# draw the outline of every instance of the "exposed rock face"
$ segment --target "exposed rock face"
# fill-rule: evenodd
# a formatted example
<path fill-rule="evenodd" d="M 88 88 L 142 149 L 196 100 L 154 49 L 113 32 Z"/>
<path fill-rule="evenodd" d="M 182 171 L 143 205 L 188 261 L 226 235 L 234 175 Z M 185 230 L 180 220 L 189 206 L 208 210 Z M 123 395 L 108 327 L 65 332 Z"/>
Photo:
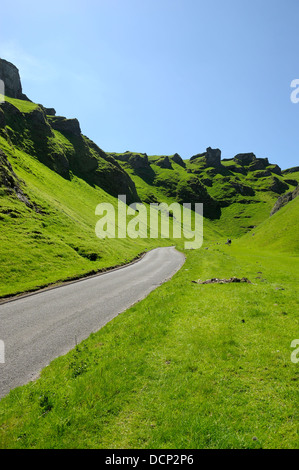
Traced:
<path fill-rule="evenodd" d="M 5 86 L 5 95 L 10 97 L 25 100 L 29 99 L 23 94 L 19 71 L 16 66 L 9 62 L 3 59 L 0 59 L 0 79 L 4 82 Z"/>
<path fill-rule="evenodd" d="M 256 158 L 248 167 L 249 172 L 250 171 L 263 170 L 269 165 L 269 162 L 265 162 L 264 159 L 260 159 Z"/>
<path fill-rule="evenodd" d="M 56 117 L 56 116 L 51 118 L 51 127 L 54 129 L 64 133 L 65 132 L 79 136 L 81 135 L 81 131 L 79 121 L 76 119 L 67 119 L 64 117 Z"/>
<path fill-rule="evenodd" d="M 186 166 L 186 165 L 184 161 L 179 154 L 176 153 L 172 156 L 172 160 L 176 163 L 183 167 L 184 169 Z"/>
<path fill-rule="evenodd" d="M 134 154 L 129 157 L 129 162 L 133 169 L 149 168 L 150 167 L 148 159 L 148 157 L 146 154 L 140 155 L 142 154 Z"/>
<path fill-rule="evenodd" d="M 172 169 L 171 161 L 170 160 L 168 156 L 164 156 L 166 157 L 163 157 L 156 162 L 156 165 L 160 167 L 161 168 L 168 169 Z"/>
<path fill-rule="evenodd" d="M 274 206 L 270 214 L 271 217 L 274 214 L 283 207 L 289 202 L 294 199 L 299 195 L 299 186 L 297 186 L 295 190 L 291 192 L 289 192 L 279 197 Z"/>
<path fill-rule="evenodd" d="M 221 150 L 217 149 L 213 149 L 209 146 L 204 153 L 199 154 L 195 155 L 190 158 L 190 162 L 191 162 L 199 158 L 201 158 L 204 162 L 206 167 L 216 167 L 216 168 L 221 166 Z"/>
<path fill-rule="evenodd" d="M 275 177 L 274 176 L 271 184 L 269 188 L 270 190 L 279 194 L 281 194 L 285 192 L 288 188 L 288 185 L 284 182 Z"/>
<path fill-rule="evenodd" d="M 255 191 L 249 186 L 239 183 L 232 181 L 231 180 L 230 184 L 237 192 L 238 193 L 244 196 L 253 196 L 255 195 Z"/>
<path fill-rule="evenodd" d="M 44 108 L 45 110 L 46 115 L 51 116 L 55 116 L 56 114 L 56 110 L 53 108 Z"/>
<path fill-rule="evenodd" d="M 0 105 L 0 132 L 15 146 L 35 157 L 42 163 L 66 179 L 71 179 L 73 174 L 83 179 L 89 184 L 98 186 L 114 196 L 125 194 L 129 203 L 137 201 L 138 197 L 135 185 L 127 173 L 120 166 L 118 162 L 108 155 L 86 137 L 82 135 L 78 119 L 67 119 L 63 117 L 57 117 L 47 113 L 49 108 L 38 106 L 30 112 L 23 113 L 14 105 L 6 101 Z M 69 142 L 66 146 L 56 144 L 54 130 L 58 130 L 63 133 Z M 19 198 L 23 197 L 23 201 L 28 205 L 21 192 L 10 187 L 10 191 L 14 191 Z M 148 158 L 142 155 L 143 160 Z"/>
<path fill-rule="evenodd" d="M 281 175 L 281 168 L 277 165 L 270 165 L 268 158 L 257 158 L 254 153 L 244 153 L 236 155 L 232 160 L 242 167 L 246 167 L 246 171 L 254 171 L 267 172 L 267 174 L 255 174 L 256 177 L 268 176 L 272 173 L 279 175 Z M 226 166 L 234 171 L 237 169 L 232 166 Z M 243 174 L 245 174 L 244 172 L 243 170 Z"/>
<path fill-rule="evenodd" d="M 21 184 L 25 184 L 17 176 L 13 170 L 11 165 L 7 158 L 6 154 L 0 149 L 0 187 L 4 187 L 7 193 L 14 194 L 22 202 L 28 207 L 35 210 L 39 212 L 36 206 L 30 202 L 27 196 L 26 196 L 21 188 Z"/>
<path fill-rule="evenodd" d="M 213 149 L 210 147 L 209 147 L 205 150 L 207 150 L 206 157 L 206 162 L 207 166 L 211 166 L 218 167 L 221 165 L 221 151 L 218 149 Z"/>
<path fill-rule="evenodd" d="M 233 159 L 234 161 L 243 166 L 247 166 L 254 162 L 256 159 L 256 157 L 254 153 L 244 153 L 240 154 L 237 154 Z"/>
<path fill-rule="evenodd" d="M 272 173 L 274 173 L 278 175 L 281 175 L 282 173 L 281 168 L 276 164 L 274 165 L 272 165 L 270 169 Z"/>
<path fill-rule="evenodd" d="M 221 214 L 221 210 L 220 206 L 208 193 L 205 187 L 196 177 L 191 177 L 186 181 L 180 181 L 177 187 L 176 192 L 176 199 L 180 204 L 187 203 L 185 202 L 191 203 L 193 209 L 195 203 L 203 203 L 203 215 L 211 219 L 219 218 Z"/>

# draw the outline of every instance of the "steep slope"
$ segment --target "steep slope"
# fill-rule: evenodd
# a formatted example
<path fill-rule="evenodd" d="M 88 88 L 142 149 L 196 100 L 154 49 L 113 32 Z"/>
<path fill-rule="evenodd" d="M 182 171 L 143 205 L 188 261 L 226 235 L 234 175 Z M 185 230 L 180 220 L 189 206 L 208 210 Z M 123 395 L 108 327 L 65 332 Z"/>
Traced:
<path fill-rule="evenodd" d="M 270 250 L 273 252 L 281 252 L 292 255 L 299 255 L 299 198 L 297 197 L 289 202 L 283 207 L 262 223 L 249 234 L 241 238 L 238 242 L 239 245 L 247 248 L 245 249 L 259 249 Z"/>
<path fill-rule="evenodd" d="M 205 152 L 194 156 L 187 160 L 182 160 L 178 154 L 167 156 L 151 156 L 134 152 L 116 153 L 110 153 L 130 175 L 136 186 L 138 194 L 141 200 L 147 202 L 173 201 L 182 202 L 204 202 L 204 216 L 214 221 L 215 228 L 227 236 L 234 237 L 242 235 L 251 230 L 267 218 L 279 195 L 292 191 L 298 183 L 297 173 L 293 174 L 291 179 L 287 172 L 283 173 L 278 165 L 271 164 L 267 158 L 257 158 L 253 153 L 239 154 L 233 158 L 221 160 L 221 150 L 208 148 Z"/>
<path fill-rule="evenodd" d="M 135 257 L 146 249 L 171 242 L 171 240 L 135 239 L 110 239 L 103 241 L 96 238 L 94 230 L 96 222 L 95 207 L 101 202 L 111 202 L 116 208 L 118 194 L 126 194 L 127 202 L 140 201 L 146 204 L 157 202 L 200 203 L 204 203 L 204 236 L 206 240 L 218 239 L 222 237 L 238 237 L 251 230 L 268 218 L 277 197 L 294 190 L 299 180 L 296 168 L 284 171 L 264 158 L 258 158 L 253 154 L 240 154 L 231 159 L 221 160 L 221 150 L 211 148 L 184 161 L 178 154 L 155 156 L 133 152 L 117 153 L 106 153 L 93 142 L 82 134 L 78 120 L 57 116 L 55 110 L 32 102 L 23 93 L 17 69 L 11 64 L 1 61 L 0 78 L 7 80 L 9 96 L 0 105 L 0 165 L 1 281 L 0 295 L 7 295 L 32 289 L 65 279 L 92 273 L 112 265 L 117 265 Z"/>
<path fill-rule="evenodd" d="M 134 184 L 128 175 L 113 158 L 109 156 L 87 137 L 81 134 L 80 126 L 77 119 L 68 119 L 47 114 L 47 109 L 39 105 L 27 101 L 8 98 L 0 106 L 0 135 L 15 148 L 33 156 L 68 181 L 75 175 L 83 179 L 90 185 L 97 185 L 112 195 L 126 194 L 128 201 L 133 202 L 138 199 Z"/>

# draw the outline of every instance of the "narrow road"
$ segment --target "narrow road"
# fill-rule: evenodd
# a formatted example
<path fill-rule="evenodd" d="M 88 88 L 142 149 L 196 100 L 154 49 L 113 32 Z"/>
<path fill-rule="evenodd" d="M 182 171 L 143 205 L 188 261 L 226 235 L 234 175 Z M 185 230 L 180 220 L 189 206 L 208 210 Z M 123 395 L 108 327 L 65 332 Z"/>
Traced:
<path fill-rule="evenodd" d="M 85 339 L 93 332 L 97 331 L 113 318 L 136 302 L 144 298 L 153 290 L 174 275 L 181 268 L 186 258 L 173 247 L 156 248 L 147 253 L 142 259 L 131 265 L 100 275 L 10 301 L 0 305 L 0 338 L 5 344 L 5 363 L 0 365 L 0 398 L 4 396 L 12 389 L 37 378 L 41 370 L 55 358 L 64 354 L 74 348 L 76 344 Z"/>

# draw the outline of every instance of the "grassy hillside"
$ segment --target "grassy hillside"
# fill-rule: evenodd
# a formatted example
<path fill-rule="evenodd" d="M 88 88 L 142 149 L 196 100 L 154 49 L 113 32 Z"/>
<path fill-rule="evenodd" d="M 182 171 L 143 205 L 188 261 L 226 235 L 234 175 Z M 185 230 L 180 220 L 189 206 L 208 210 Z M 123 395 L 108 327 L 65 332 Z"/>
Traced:
<path fill-rule="evenodd" d="M 174 244 L 183 251 L 183 241 L 172 239 L 99 239 L 95 236 L 96 206 L 101 202 L 109 202 L 116 208 L 118 194 L 127 194 L 129 200 L 139 200 L 146 204 L 153 202 L 204 202 L 206 209 L 204 224 L 204 246 L 199 250 L 186 250 L 186 263 L 173 279 L 150 294 L 147 298 L 119 316 L 72 351 L 51 363 L 36 381 L 14 390 L 0 402 L 0 448 L 298 448 L 298 366 L 290 361 L 292 339 L 298 337 L 299 292 L 298 197 L 270 217 L 270 212 L 278 196 L 294 189 L 299 181 L 299 172 L 284 172 L 266 159 L 258 159 L 252 154 L 244 154 L 219 162 L 214 153 L 199 154 L 184 162 L 177 154 L 169 156 L 150 156 L 133 152 L 107 154 L 82 134 L 77 121 L 51 115 L 41 105 L 9 98 L 0 108 L 0 297 L 15 294 L 91 273 L 130 261 L 144 251 L 165 244 Z M 249 278 L 250 283 L 200 284 L 193 281 L 232 277 Z M 227 237 L 234 239 L 231 246 L 225 244 Z"/>
<path fill-rule="evenodd" d="M 0 222 L 1 228 L 0 237 L 1 243 L 0 254 L 0 297 L 34 289 L 65 280 L 96 272 L 105 268 L 126 263 L 145 251 L 158 245 L 171 244 L 171 240 L 138 239 L 133 241 L 129 239 L 97 239 L 95 232 L 95 226 L 99 217 L 95 215 L 95 207 L 102 202 L 110 203 L 117 208 L 117 200 L 98 187 L 93 187 L 80 178 L 73 176 L 71 181 L 66 180 L 26 153 L 11 147 L 0 137 L 0 144 L 7 154 L 26 197 L 33 206 L 29 207 L 12 192 L 8 193 L 5 187 L 0 196 Z"/>
<path fill-rule="evenodd" d="M 263 222 L 250 233 L 239 241 L 239 245 L 254 248 L 262 248 L 274 252 L 279 251 L 291 255 L 299 255 L 299 199 L 298 197 L 292 201 L 291 201 L 277 212 Z"/>
<path fill-rule="evenodd" d="M 266 159 L 258 159 L 252 154 L 246 154 L 236 159 L 222 160 L 220 165 L 207 164 L 204 156 L 183 161 L 179 156 L 149 156 L 132 152 L 128 152 L 124 154 L 110 153 L 130 175 L 135 184 L 139 196 L 142 201 L 149 202 L 164 201 L 193 202 L 200 201 L 204 203 L 206 218 L 213 221 L 213 227 L 224 236 L 231 237 L 238 237 L 250 231 L 269 217 L 272 208 L 279 196 L 294 189 L 299 181 L 299 173 L 284 174 L 277 165 L 270 164 Z M 245 159 L 249 156 L 249 162 Z M 255 167 L 261 167 L 257 171 Z"/>

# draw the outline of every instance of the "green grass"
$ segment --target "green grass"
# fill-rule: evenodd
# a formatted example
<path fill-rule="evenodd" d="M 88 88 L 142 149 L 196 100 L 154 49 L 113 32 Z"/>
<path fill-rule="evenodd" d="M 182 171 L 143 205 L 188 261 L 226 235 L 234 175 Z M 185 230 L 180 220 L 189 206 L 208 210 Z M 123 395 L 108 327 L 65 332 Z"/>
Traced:
<path fill-rule="evenodd" d="M 277 251 L 286 253 L 287 254 L 299 254 L 299 221 L 298 217 L 299 211 L 299 198 L 297 197 L 273 215 L 264 221 L 254 230 L 240 241 L 240 246 L 244 246 L 252 248 L 261 248 L 270 249 L 275 252 Z"/>
<path fill-rule="evenodd" d="M 37 104 L 27 101 L 14 98 L 7 97 L 0 94 L 0 99 L 1 101 L 4 100 L 13 105 L 20 111 L 23 113 L 29 113 L 36 109 L 38 106 Z"/>
<path fill-rule="evenodd" d="M 250 252 L 233 245 L 228 247 L 216 241 L 208 245 L 208 250 L 188 251 L 186 263 L 171 281 L 152 292 L 148 298 L 123 313 L 68 354 L 54 361 L 44 370 L 39 380 L 14 390 L 0 402 L 0 448 L 250 448 L 298 448 L 298 365 L 291 363 L 291 341 L 298 336 L 298 257 L 287 258 L 282 255 L 269 252 Z M 247 276 L 253 284 L 200 285 L 192 283 L 192 280 L 229 276 Z"/>
<path fill-rule="evenodd" d="M 119 162 L 135 182 L 138 194 L 143 202 L 175 202 L 178 187 L 185 187 L 191 177 L 203 181 L 210 196 L 225 203 L 219 219 L 204 221 L 204 246 L 199 250 L 186 251 L 186 263 L 173 279 L 155 290 L 146 299 L 130 308 L 74 349 L 45 368 L 37 381 L 11 391 L 0 403 L 0 448 L 298 448 L 298 365 L 291 362 L 291 341 L 299 336 L 298 276 L 299 272 L 298 197 L 272 216 L 268 216 L 279 194 L 268 191 L 273 177 L 258 178 L 254 172 L 243 175 L 223 168 L 220 172 L 186 161 L 186 170 L 172 161 L 172 169 L 161 168 L 156 164 L 160 157 L 149 156 L 150 168 L 136 169 L 124 162 Z M 116 208 L 117 200 L 85 177 L 80 164 L 90 163 L 90 155 L 95 157 L 108 175 L 114 161 L 106 161 L 85 138 L 79 142 L 55 130 L 44 142 L 44 134 L 29 134 L 22 116 L 22 135 L 12 128 L 8 131 L 15 144 L 10 144 L 7 133 L 2 133 L 0 143 L 21 182 L 20 187 L 39 212 L 29 208 L 12 193 L 0 187 L 0 297 L 37 289 L 128 262 L 145 251 L 158 246 L 177 243 L 172 239 L 99 239 L 95 236 L 96 206 L 102 202 L 109 202 Z M 41 163 L 40 146 L 41 141 L 51 155 L 68 156 L 78 171 L 67 179 L 50 169 L 53 162 Z M 234 276 L 250 278 L 251 284 L 200 285 L 191 281 Z M 23 113 L 31 113 L 37 105 L 19 100 L 7 99 Z M 230 183 L 252 187 L 255 195 L 245 196 L 239 193 Z M 299 172 L 278 177 L 282 182 L 289 179 L 299 181 Z M 227 237 L 234 238 L 231 246 L 224 245 Z M 183 250 L 183 243 L 179 240 L 178 249 Z M 288 183 L 290 191 L 295 186 Z"/>
<path fill-rule="evenodd" d="M 13 148 L 0 136 L 0 144 L 9 157 L 16 175 L 27 185 L 22 184 L 22 188 L 31 202 L 39 208 L 39 213 L 29 208 L 13 194 L 8 195 L 4 190 L 0 194 L 0 244 L 0 297 L 16 294 L 90 274 L 131 261 L 142 253 L 157 246 L 170 245 L 174 243 L 172 239 L 157 239 L 145 238 L 133 240 L 129 239 L 97 239 L 95 232 L 95 227 L 99 217 L 95 215 L 95 209 L 98 204 L 104 202 L 117 206 L 117 200 L 98 187 L 89 185 L 83 180 L 73 175 L 71 181 L 65 179 L 23 151 Z M 205 221 L 205 230 L 207 238 L 216 236 L 210 222 Z"/>
<path fill-rule="evenodd" d="M 30 200 L 36 204 L 42 212 L 37 214 L 14 196 L 0 195 L 1 252 L 0 257 L 0 296 L 11 295 L 86 274 L 95 272 L 104 268 L 121 264 L 131 260 L 146 250 L 157 246 L 157 241 L 141 239 L 133 243 L 129 240 L 108 239 L 100 240 L 95 236 L 95 225 L 99 218 L 95 214 L 95 207 L 102 202 L 110 202 L 115 206 L 116 200 L 99 188 L 92 187 L 82 180 L 74 176 L 71 181 L 65 180 L 32 157 L 21 151 L 9 149 L 2 141 L 2 147 L 7 151 L 17 176 L 27 183 L 23 188 Z M 97 258 L 94 262 L 88 258 L 96 253 Z"/>

